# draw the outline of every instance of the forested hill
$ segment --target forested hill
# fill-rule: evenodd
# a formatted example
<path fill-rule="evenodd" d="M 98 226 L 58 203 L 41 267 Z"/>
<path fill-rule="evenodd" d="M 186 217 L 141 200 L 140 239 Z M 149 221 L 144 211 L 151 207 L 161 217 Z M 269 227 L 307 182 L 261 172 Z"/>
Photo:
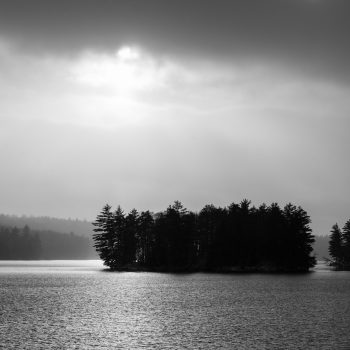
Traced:
<path fill-rule="evenodd" d="M 97 257 L 90 238 L 70 233 L 62 233 L 46 230 L 31 230 L 27 225 L 22 228 L 6 226 L 0 225 L 0 259 L 5 260 L 37 260 L 82 259 L 96 259 Z"/>
<path fill-rule="evenodd" d="M 63 219 L 48 217 L 43 217 L 21 216 L 10 215 L 0 214 L 0 226 L 15 227 L 22 228 L 27 225 L 31 230 L 48 231 L 53 231 L 57 233 L 73 233 L 79 236 L 91 237 L 93 232 L 93 227 L 91 222 L 81 220 L 73 219 Z"/>

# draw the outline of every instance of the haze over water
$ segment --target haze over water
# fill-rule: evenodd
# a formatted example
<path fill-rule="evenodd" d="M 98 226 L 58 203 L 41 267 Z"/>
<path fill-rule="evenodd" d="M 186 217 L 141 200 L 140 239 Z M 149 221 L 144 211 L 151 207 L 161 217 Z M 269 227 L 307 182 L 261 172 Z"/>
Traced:
<path fill-rule="evenodd" d="M 311 349 L 350 349 L 349 327 L 350 323 L 350 272 L 333 272 L 319 265 L 313 272 L 306 274 L 209 274 L 121 273 L 105 272 L 100 261 L 45 261 L 29 263 L 4 261 L 0 263 L 0 283 L 1 331 L 0 348 L 9 349 L 177 349 Z"/>

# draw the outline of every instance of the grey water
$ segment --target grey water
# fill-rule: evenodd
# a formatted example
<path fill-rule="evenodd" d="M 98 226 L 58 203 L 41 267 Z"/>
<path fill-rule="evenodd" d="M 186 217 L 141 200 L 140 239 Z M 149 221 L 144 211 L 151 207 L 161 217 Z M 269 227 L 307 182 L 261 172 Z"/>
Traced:
<path fill-rule="evenodd" d="M 340 272 L 332 271 L 324 265 L 318 265 L 313 272 L 306 274 L 210 274 L 204 273 L 184 274 L 134 272 L 106 272 L 100 261 L 59 261 L 19 262 L 1 261 L 0 266 L 0 349 L 246 349 L 350 349 L 350 272 Z"/>

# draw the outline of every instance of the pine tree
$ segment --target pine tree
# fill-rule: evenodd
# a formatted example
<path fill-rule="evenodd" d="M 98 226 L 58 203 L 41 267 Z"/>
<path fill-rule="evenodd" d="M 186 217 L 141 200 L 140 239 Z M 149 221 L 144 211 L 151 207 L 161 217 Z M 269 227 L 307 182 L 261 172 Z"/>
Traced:
<path fill-rule="evenodd" d="M 136 238 L 136 250 L 137 248 L 136 258 L 137 262 L 142 266 L 150 266 L 152 263 L 152 256 L 154 245 L 154 220 L 150 212 L 146 211 L 141 213 L 138 220 L 138 228 Z"/>
<path fill-rule="evenodd" d="M 136 238 L 138 235 L 138 227 L 139 215 L 136 209 L 132 209 L 125 219 L 124 247 L 125 252 L 124 257 L 124 264 L 133 264 L 136 260 Z"/>
<path fill-rule="evenodd" d="M 343 239 L 343 254 L 344 264 L 347 269 L 349 269 L 350 267 L 350 220 L 348 220 L 345 224 L 343 228 L 342 241 Z"/>
<path fill-rule="evenodd" d="M 94 246 L 101 259 L 103 260 L 105 265 L 109 267 L 113 267 L 114 263 L 114 257 L 113 259 L 114 252 L 115 236 L 113 215 L 111 211 L 111 206 L 107 204 L 103 208 L 101 212 L 97 217 L 95 222 L 92 223 L 96 228 L 92 231 L 96 232 L 93 234 Z"/>
<path fill-rule="evenodd" d="M 317 263 L 314 257 L 310 255 L 313 250 L 312 244 L 313 244 L 315 240 L 310 226 L 311 220 L 306 211 L 305 211 L 300 206 L 296 208 L 295 215 L 292 226 L 292 232 L 294 232 L 295 238 L 295 246 L 296 252 L 295 257 L 297 261 L 297 267 L 306 268 L 312 267 Z"/>
<path fill-rule="evenodd" d="M 124 212 L 120 206 L 118 206 L 116 211 L 114 212 L 113 217 L 114 238 L 113 242 L 112 269 L 122 268 L 128 261 L 127 243 L 126 220 Z"/>
<path fill-rule="evenodd" d="M 330 237 L 329 246 L 329 253 L 332 258 L 333 258 L 333 262 L 336 267 L 342 267 L 344 263 L 343 254 L 343 240 L 342 233 L 337 223 L 332 228 Z"/>

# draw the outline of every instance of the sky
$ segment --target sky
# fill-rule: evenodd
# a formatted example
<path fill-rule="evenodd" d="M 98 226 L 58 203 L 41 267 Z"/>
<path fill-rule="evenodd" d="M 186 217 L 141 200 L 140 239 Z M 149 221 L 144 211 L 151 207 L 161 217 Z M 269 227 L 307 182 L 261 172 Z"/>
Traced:
<path fill-rule="evenodd" d="M 327 234 L 336 222 L 341 226 L 350 218 L 350 137 L 350 43 L 350 2 L 346 0 L 124 0 L 0 0 L 0 212 L 5 214 L 47 216 L 93 220 L 104 204 L 119 205 L 126 211 L 133 209 L 160 211 L 178 199 L 189 209 L 195 211 L 210 203 L 223 207 L 248 197 L 254 205 L 277 202 L 282 206 L 290 202 L 303 207 L 311 217 L 314 234 Z"/>

